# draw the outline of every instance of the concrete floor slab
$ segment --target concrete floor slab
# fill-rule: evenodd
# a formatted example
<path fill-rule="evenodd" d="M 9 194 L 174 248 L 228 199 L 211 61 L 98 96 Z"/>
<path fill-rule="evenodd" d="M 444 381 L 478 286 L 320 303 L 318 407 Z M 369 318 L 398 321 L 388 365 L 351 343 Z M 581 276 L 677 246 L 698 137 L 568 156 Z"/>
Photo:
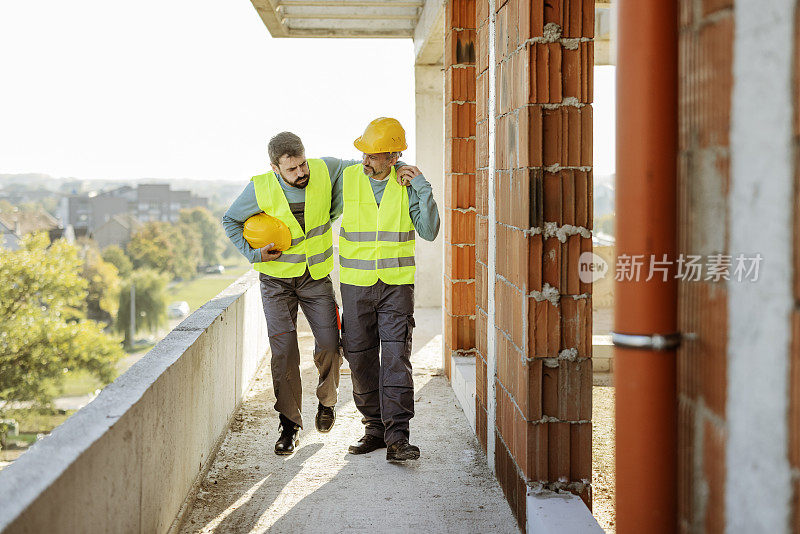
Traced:
<path fill-rule="evenodd" d="M 314 340 L 303 317 L 298 328 L 301 346 L 305 428 L 300 434 L 300 448 L 289 458 L 273 454 L 278 424 L 268 366 L 263 366 L 240 408 L 215 460 L 184 520 L 181 532 L 469 532 L 518 533 L 516 522 L 497 482 L 486 466 L 486 460 L 441 368 L 441 309 L 418 309 L 413 355 L 416 415 L 411 424 L 411 441 L 421 447 L 421 460 L 403 465 L 387 463 L 384 449 L 362 456 L 347 455 L 347 446 L 362 436 L 363 428 L 353 402 L 349 374 L 342 375 L 336 425 L 329 434 L 318 434 L 312 425 L 317 403 L 313 393 L 318 376 L 310 356 Z"/>

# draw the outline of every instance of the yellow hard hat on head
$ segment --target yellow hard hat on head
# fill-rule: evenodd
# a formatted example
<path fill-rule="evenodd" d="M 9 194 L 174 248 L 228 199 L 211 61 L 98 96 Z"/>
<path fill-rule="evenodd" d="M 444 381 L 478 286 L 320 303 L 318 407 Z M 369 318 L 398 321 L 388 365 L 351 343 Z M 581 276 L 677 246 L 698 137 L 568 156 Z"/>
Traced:
<path fill-rule="evenodd" d="M 363 153 L 372 154 L 388 152 L 398 152 L 406 149 L 407 147 L 405 136 L 405 132 L 399 121 L 393 118 L 379 117 L 369 123 L 362 135 L 354 141 L 354 146 Z"/>
<path fill-rule="evenodd" d="M 282 221 L 263 212 L 261 212 L 248 218 L 244 223 L 243 236 L 248 243 L 254 248 L 259 249 L 273 242 L 274 246 L 270 250 L 275 250 L 284 251 L 291 247 L 291 233 L 287 225 Z"/>

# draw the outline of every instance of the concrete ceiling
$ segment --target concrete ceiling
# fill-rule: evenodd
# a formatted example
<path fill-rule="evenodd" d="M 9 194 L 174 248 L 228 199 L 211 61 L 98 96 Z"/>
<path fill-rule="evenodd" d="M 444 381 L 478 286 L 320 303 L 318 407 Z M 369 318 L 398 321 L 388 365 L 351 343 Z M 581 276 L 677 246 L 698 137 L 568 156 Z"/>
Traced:
<path fill-rule="evenodd" d="M 445 0 L 250 0 L 272 36 L 278 38 L 413 38 L 415 47 L 415 64 L 420 65 L 442 64 L 443 50 Z M 615 26 L 614 2 L 610 0 L 596 0 L 595 7 L 596 11 L 595 64 L 614 64 Z"/>
<path fill-rule="evenodd" d="M 332 37 L 355 38 L 412 38 L 421 13 L 425 4 L 425 0 L 251 0 L 256 9 L 273 37 Z"/>

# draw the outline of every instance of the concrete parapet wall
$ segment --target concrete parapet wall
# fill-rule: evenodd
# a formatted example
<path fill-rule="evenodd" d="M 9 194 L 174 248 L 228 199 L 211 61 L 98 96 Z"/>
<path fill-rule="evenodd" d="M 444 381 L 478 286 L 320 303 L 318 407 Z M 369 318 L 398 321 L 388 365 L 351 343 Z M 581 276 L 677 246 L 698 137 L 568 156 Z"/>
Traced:
<path fill-rule="evenodd" d="M 60 533 L 167 532 L 175 520 L 183 504 L 214 455 L 229 422 L 266 353 L 268 340 L 256 272 L 249 272 L 185 320 L 129 370 L 102 391 L 99 396 L 0 473 L 0 532 Z"/>

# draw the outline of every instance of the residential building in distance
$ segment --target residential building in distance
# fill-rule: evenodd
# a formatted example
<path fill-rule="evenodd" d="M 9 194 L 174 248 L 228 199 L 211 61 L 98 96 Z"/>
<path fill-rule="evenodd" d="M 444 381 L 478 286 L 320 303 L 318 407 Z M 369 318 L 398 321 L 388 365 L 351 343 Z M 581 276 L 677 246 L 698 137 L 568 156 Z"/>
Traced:
<path fill-rule="evenodd" d="M 67 233 L 64 228 L 59 225 L 58 220 L 44 210 L 32 211 L 17 211 L 0 213 L 0 247 L 11 250 L 18 250 L 21 238 L 30 233 L 46 231 L 51 241 L 63 237 L 72 237 L 71 232 Z"/>
<path fill-rule="evenodd" d="M 126 213 L 122 213 L 111 217 L 110 219 L 91 232 L 90 236 L 95 240 L 101 250 L 110 245 L 117 245 L 123 248 L 131 239 L 132 235 L 136 233 L 143 225 L 133 215 Z"/>
<path fill-rule="evenodd" d="M 59 209 L 59 216 L 64 226 L 71 225 L 77 233 L 93 236 L 102 248 L 111 244 L 124 245 L 141 225 L 149 221 L 178 222 L 180 210 L 208 206 L 208 198 L 193 195 L 189 190 L 172 190 L 169 184 L 140 184 L 136 187 L 125 186 L 107 191 L 67 196 L 63 197 Z"/>

